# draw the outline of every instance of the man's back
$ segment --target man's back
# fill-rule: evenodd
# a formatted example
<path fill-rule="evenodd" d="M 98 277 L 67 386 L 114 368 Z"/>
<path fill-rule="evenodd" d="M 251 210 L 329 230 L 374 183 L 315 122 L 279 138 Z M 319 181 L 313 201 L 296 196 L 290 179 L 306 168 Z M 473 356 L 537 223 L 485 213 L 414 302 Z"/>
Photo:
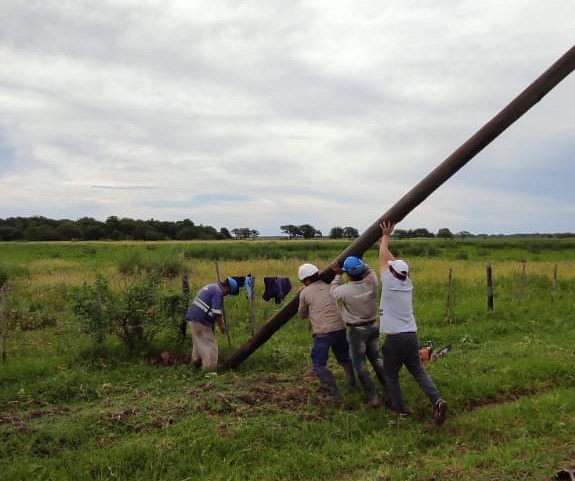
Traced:
<path fill-rule="evenodd" d="M 368 267 L 366 273 L 361 280 L 354 280 L 342 285 L 336 282 L 332 282 L 330 289 L 331 296 L 338 300 L 343 301 L 342 313 L 344 320 L 347 324 L 351 324 L 375 320 L 377 315 L 377 302 L 378 284 L 377 275 Z"/>
<path fill-rule="evenodd" d="M 338 309 L 335 301 L 331 296 L 329 291 L 330 285 L 320 280 L 306 286 L 300 293 L 298 313 L 299 317 L 304 318 L 309 318 L 314 334 L 322 334 L 345 328 L 343 320 Z"/>

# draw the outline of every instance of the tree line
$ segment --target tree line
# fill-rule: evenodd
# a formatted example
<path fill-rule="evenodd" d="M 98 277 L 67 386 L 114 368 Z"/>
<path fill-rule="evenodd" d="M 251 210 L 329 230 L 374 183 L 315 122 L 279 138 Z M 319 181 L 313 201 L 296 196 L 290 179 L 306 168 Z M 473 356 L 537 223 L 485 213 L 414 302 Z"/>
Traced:
<path fill-rule="evenodd" d="M 84 217 L 77 220 L 62 219 L 56 220 L 40 216 L 32 217 L 14 217 L 0 220 L 0 241 L 7 241 L 23 240 L 27 241 L 114 240 L 145 240 L 149 241 L 168 240 L 200 240 L 229 239 L 233 237 L 228 229 L 224 228 L 218 230 L 211 226 L 197 225 L 189 219 L 174 222 L 151 219 L 147 220 L 136 220 L 128 218 L 109 217 L 103 222 L 90 217 Z"/>
<path fill-rule="evenodd" d="M 63 219 L 57 220 L 39 216 L 31 217 L 13 217 L 0 220 L 0 241 L 56 241 L 135 240 L 153 241 L 170 240 L 209 240 L 236 239 L 256 239 L 261 235 L 257 230 L 246 227 L 229 229 L 225 227 L 218 229 L 208 225 L 196 225 L 190 218 L 179 221 L 139 220 L 110 216 L 103 222 L 90 217 L 84 217 L 77 220 Z M 280 226 L 281 232 L 291 239 L 304 239 L 323 238 L 322 232 L 309 224 L 297 225 L 288 224 Z M 360 235 L 358 229 L 351 227 L 332 227 L 329 237 L 333 239 L 356 238 Z M 434 236 L 425 230 L 414 232 L 408 231 L 405 237 L 419 237 Z M 398 230 L 400 237 L 403 231 Z"/>
<path fill-rule="evenodd" d="M 190 218 L 179 221 L 139 220 L 110 216 L 103 222 L 90 217 L 84 217 L 77 220 L 62 219 L 56 220 L 40 216 L 31 217 L 13 217 L 0 220 L 0 241 L 60 241 L 83 240 L 87 241 L 100 240 L 142 240 L 149 241 L 172 240 L 197 240 L 256 239 L 261 235 L 257 230 L 246 227 L 229 229 L 225 227 L 218 229 L 208 225 L 196 225 Z M 435 234 L 424 228 L 406 230 L 397 228 L 394 232 L 394 237 L 400 239 L 429 238 L 465 238 L 476 236 L 467 231 L 453 233 L 447 228 L 442 228 Z M 315 239 L 324 237 L 321 231 L 309 224 L 296 225 L 286 224 L 280 226 L 280 231 L 290 239 Z M 330 231 L 328 237 L 332 239 L 353 239 L 359 237 L 357 228 L 335 226 Z"/>

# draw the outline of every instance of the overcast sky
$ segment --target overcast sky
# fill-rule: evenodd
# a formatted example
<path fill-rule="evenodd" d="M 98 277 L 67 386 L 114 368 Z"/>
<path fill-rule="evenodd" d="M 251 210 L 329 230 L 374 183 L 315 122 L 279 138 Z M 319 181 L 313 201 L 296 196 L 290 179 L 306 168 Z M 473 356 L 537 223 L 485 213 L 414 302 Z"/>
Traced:
<path fill-rule="evenodd" d="M 245 0 L 0 0 L 0 218 L 42 216 L 58 220 L 93 217 L 104 222 L 108 216 L 174 221 L 186 219 L 217 228 L 250 227 L 265 235 L 280 235 L 280 224 L 311 224 L 327 236 L 333 226 L 352 226 L 361 233 L 575 44 L 575 2 L 571 0 Z M 406 217 L 398 228 L 500 233 L 575 232 L 575 76 L 574 72 Z"/>

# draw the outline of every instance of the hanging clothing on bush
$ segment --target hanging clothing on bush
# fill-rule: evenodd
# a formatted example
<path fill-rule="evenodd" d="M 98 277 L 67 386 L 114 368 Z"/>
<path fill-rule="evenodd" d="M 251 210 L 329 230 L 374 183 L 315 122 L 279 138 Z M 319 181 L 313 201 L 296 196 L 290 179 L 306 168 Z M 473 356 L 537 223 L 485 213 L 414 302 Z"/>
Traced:
<path fill-rule="evenodd" d="M 264 292 L 262 296 L 265 301 L 270 301 L 268 300 L 274 299 L 276 304 L 281 303 L 284 298 L 285 298 L 292 288 L 290 280 L 288 277 L 264 277 Z"/>
<path fill-rule="evenodd" d="M 232 276 L 232 278 L 236 280 L 238 283 L 239 288 L 244 287 L 245 283 L 246 276 Z"/>
<path fill-rule="evenodd" d="M 251 299 L 253 294 L 253 288 L 254 280 L 251 274 L 248 274 L 245 278 L 244 282 L 244 286 L 246 293 L 246 298 Z"/>

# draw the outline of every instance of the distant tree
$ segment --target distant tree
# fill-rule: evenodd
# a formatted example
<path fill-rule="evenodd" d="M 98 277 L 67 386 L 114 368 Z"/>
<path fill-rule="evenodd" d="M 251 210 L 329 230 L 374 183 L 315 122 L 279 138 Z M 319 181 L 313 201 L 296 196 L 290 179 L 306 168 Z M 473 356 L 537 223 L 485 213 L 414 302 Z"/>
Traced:
<path fill-rule="evenodd" d="M 337 227 L 332 227 L 329 237 L 332 239 L 340 239 L 343 237 L 343 233 L 344 229 L 342 227 L 336 226 Z"/>
<path fill-rule="evenodd" d="M 82 230 L 84 240 L 97 240 L 104 239 L 108 237 L 108 232 L 106 224 L 95 219 L 91 217 L 83 217 L 76 221 L 77 226 Z"/>
<path fill-rule="evenodd" d="M 300 231 L 302 236 L 306 239 L 310 239 L 318 236 L 318 232 L 319 232 L 316 228 L 309 224 L 305 224 L 298 226 L 299 230 Z"/>
<path fill-rule="evenodd" d="M 232 237 L 231 233 L 230 232 L 226 227 L 222 227 L 220 230 L 220 237 L 224 239 L 231 239 Z"/>
<path fill-rule="evenodd" d="M 168 239 L 175 239 L 177 234 L 177 225 L 173 222 L 162 221 L 151 219 L 145 222 L 148 226 L 158 233 L 161 234 L 161 238 Z"/>
<path fill-rule="evenodd" d="M 204 226 L 201 224 L 198 228 L 198 234 L 199 234 L 198 238 L 204 240 L 213 240 L 218 238 L 218 232 L 214 227 L 210 226 Z"/>
<path fill-rule="evenodd" d="M 176 240 L 192 240 L 197 238 L 197 230 L 195 226 L 194 222 L 189 219 L 183 219 L 185 220 L 176 222 Z"/>
<path fill-rule="evenodd" d="M 286 234 L 287 234 L 290 239 L 292 239 L 303 236 L 299 226 L 291 225 L 292 224 L 288 225 L 284 225 L 280 226 L 281 233 L 282 232 Z"/>
<path fill-rule="evenodd" d="M 359 233 L 357 229 L 352 227 L 345 227 L 343 230 L 343 237 L 350 239 L 359 237 Z"/>
<path fill-rule="evenodd" d="M 10 226 L 0 226 L 0 241 L 9 241 L 16 240 L 20 238 L 21 238 L 22 233 L 15 228 Z"/>
<path fill-rule="evenodd" d="M 193 226 L 187 226 L 179 228 L 176 239 L 179 240 L 193 240 L 198 238 L 197 228 L 196 227 L 192 225 Z"/>
<path fill-rule="evenodd" d="M 257 238 L 260 234 L 257 230 L 245 227 L 243 228 L 236 228 L 232 229 L 232 232 L 236 238 L 237 239 L 239 240 L 244 239 L 248 239 L 252 238 L 253 239 Z"/>
<path fill-rule="evenodd" d="M 166 236 L 164 234 L 150 226 L 145 222 L 140 222 L 134 231 L 133 238 L 135 240 L 151 241 L 166 240 Z"/>
<path fill-rule="evenodd" d="M 111 216 L 106 219 L 105 224 L 109 233 L 109 238 L 112 240 L 125 240 L 127 236 L 122 230 L 121 224 L 117 216 Z"/>
<path fill-rule="evenodd" d="M 408 236 L 411 238 L 433 238 L 434 234 L 429 231 L 425 228 L 416 228 L 418 229 L 410 230 Z"/>
<path fill-rule="evenodd" d="M 469 232 L 464 230 L 457 233 L 456 236 L 461 238 L 463 239 L 467 237 L 471 237 L 473 235 Z"/>
<path fill-rule="evenodd" d="M 394 229 L 393 234 L 392 234 L 394 238 L 401 239 L 405 239 L 409 237 L 409 231 L 408 231 L 404 229 Z"/>
<path fill-rule="evenodd" d="M 33 241 L 49 241 L 62 240 L 57 233 L 55 228 L 50 225 L 46 224 L 36 224 L 27 228 L 25 232 L 25 239 Z"/>
<path fill-rule="evenodd" d="M 440 228 L 437 233 L 436 237 L 438 238 L 449 239 L 453 238 L 453 235 L 451 231 L 447 228 Z"/>
<path fill-rule="evenodd" d="M 75 222 L 69 221 L 64 221 L 58 225 L 55 230 L 59 237 L 63 240 L 83 240 L 83 233 L 81 229 Z"/>

